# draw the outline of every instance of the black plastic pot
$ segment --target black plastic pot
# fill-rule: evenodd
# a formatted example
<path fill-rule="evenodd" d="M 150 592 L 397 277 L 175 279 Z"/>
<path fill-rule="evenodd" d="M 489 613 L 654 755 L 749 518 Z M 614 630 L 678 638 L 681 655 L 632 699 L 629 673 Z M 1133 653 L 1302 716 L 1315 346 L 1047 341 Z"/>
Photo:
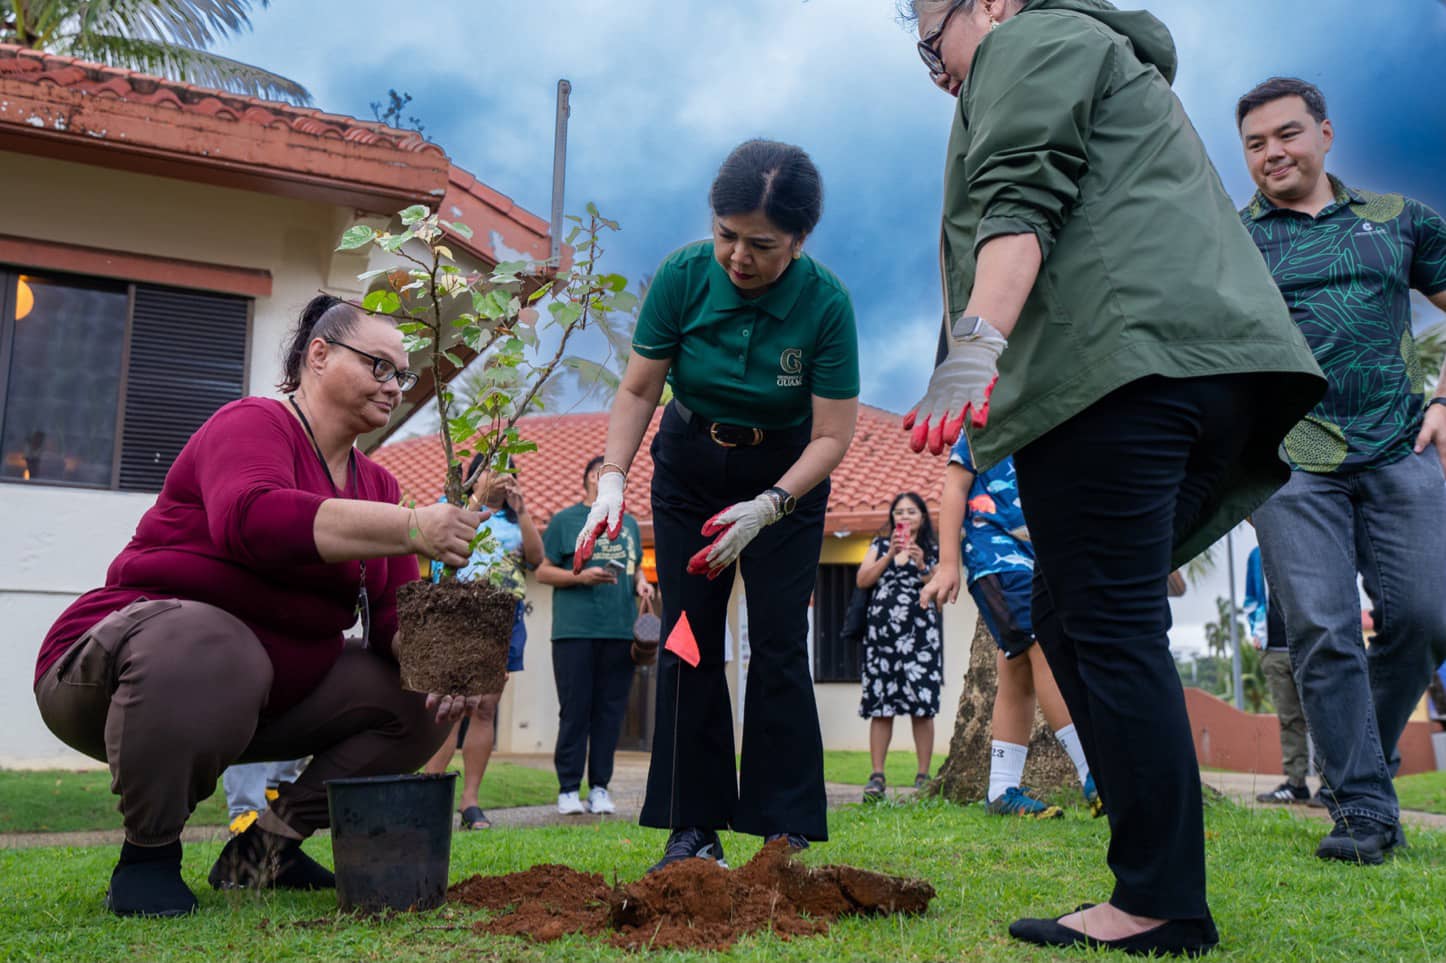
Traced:
<path fill-rule="evenodd" d="M 448 878 L 456 772 L 438 775 L 410 775 L 336 779 L 327 782 L 337 896 L 342 911 L 429 910 L 444 902 Z"/>

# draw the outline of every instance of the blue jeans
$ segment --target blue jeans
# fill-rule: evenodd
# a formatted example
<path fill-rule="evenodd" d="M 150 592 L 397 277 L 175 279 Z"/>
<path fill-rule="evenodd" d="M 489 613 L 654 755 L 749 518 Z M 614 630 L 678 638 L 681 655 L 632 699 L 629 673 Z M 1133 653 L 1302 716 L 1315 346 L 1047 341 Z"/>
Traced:
<path fill-rule="evenodd" d="M 280 782 L 295 782 L 305 765 L 305 759 L 287 761 L 236 764 L 229 767 L 221 774 L 230 817 L 234 818 L 248 811 L 263 812 L 267 808 L 266 789 L 276 787 Z"/>
<path fill-rule="evenodd" d="M 1309 728 L 1317 748 L 1325 798 L 1337 820 L 1361 815 L 1394 825 L 1400 815 L 1390 765 L 1401 733 L 1428 683 L 1432 667 L 1446 652 L 1446 485 L 1437 453 L 1432 448 L 1376 470 L 1334 474 L 1293 473 L 1289 482 L 1253 515 L 1268 583 L 1284 617 L 1292 665 Z M 1369 649 L 1363 644 L 1356 580 L 1358 571 L 1373 606 L 1377 633 Z"/>

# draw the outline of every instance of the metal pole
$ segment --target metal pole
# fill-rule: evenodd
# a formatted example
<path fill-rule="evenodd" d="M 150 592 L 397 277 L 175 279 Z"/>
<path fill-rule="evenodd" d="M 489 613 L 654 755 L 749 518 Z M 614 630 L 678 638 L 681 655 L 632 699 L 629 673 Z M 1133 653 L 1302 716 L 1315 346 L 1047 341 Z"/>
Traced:
<path fill-rule="evenodd" d="M 1242 659 L 1241 646 L 1236 615 L 1237 609 L 1235 571 L 1232 530 L 1226 535 L 1230 610 L 1228 623 L 1231 642 L 1234 702 L 1237 709 L 1244 709 L 1242 678 Z"/>
<path fill-rule="evenodd" d="M 551 243 L 549 263 L 555 267 L 560 266 L 561 252 L 568 120 L 570 116 L 569 96 L 572 84 L 566 79 L 558 79 L 557 89 L 551 217 L 550 238 Z"/>

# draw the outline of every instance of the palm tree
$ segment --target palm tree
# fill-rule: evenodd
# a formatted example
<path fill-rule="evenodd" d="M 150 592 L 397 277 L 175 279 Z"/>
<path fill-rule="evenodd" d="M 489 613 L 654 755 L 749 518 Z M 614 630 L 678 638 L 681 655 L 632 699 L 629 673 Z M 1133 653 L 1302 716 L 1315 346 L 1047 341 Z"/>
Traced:
<path fill-rule="evenodd" d="M 311 95 L 302 85 L 277 74 L 209 52 L 207 47 L 251 27 L 249 13 L 254 2 L 264 9 L 270 0 L 0 0 L 0 41 L 66 56 L 72 56 L 240 94 L 304 105 L 311 103 Z"/>

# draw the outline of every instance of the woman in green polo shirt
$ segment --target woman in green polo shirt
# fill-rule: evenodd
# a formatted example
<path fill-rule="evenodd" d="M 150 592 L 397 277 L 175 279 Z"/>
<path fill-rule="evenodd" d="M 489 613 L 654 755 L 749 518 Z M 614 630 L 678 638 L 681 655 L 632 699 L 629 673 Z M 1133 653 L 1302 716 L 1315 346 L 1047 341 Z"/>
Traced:
<path fill-rule="evenodd" d="M 1018 939 L 1050 945 L 1102 945 L 1140 953 L 1199 954 L 1219 941 L 1206 900 L 1201 792 L 1191 730 L 1168 642 L 1170 572 L 1240 521 L 1288 477 L 1278 443 L 1323 392 L 1323 380 L 1169 84 L 1177 66 L 1173 42 L 1163 24 L 1144 11 L 1119 11 L 1104 0 L 913 0 L 922 55 L 934 83 L 959 100 L 947 156 L 941 244 L 948 350 L 909 426 L 914 447 L 940 452 L 970 412 L 969 445 L 980 470 L 1012 453 L 1035 554 L 1033 626 L 1081 739 L 1112 827 L 1108 859 L 1116 884 L 1109 900 L 1056 918 L 1019 920 L 1009 930 Z"/>
<path fill-rule="evenodd" d="M 692 856 L 723 860 L 719 828 L 786 839 L 797 849 L 827 837 L 821 737 L 807 656 L 808 604 L 816 579 L 831 472 L 841 460 L 854 433 L 859 385 L 855 323 L 850 297 L 834 276 L 801 250 L 823 208 L 820 176 L 804 150 L 757 139 L 738 146 L 724 162 L 711 188 L 713 239 L 686 246 L 664 260 L 651 284 L 635 333 L 632 356 L 611 411 L 603 475 L 573 558 L 575 567 L 585 562 L 601 532 L 619 529 L 626 475 L 667 382 L 674 392 L 651 446 L 653 523 L 666 639 L 685 614 L 701 658 L 693 667 L 666 650 L 660 660 L 655 733 L 642 825 L 672 830 L 662 859 L 653 869 Z M 744 710 L 741 772 L 735 772 L 733 717 L 724 668 L 724 630 L 736 561 L 747 596 L 751 659 Z"/>

